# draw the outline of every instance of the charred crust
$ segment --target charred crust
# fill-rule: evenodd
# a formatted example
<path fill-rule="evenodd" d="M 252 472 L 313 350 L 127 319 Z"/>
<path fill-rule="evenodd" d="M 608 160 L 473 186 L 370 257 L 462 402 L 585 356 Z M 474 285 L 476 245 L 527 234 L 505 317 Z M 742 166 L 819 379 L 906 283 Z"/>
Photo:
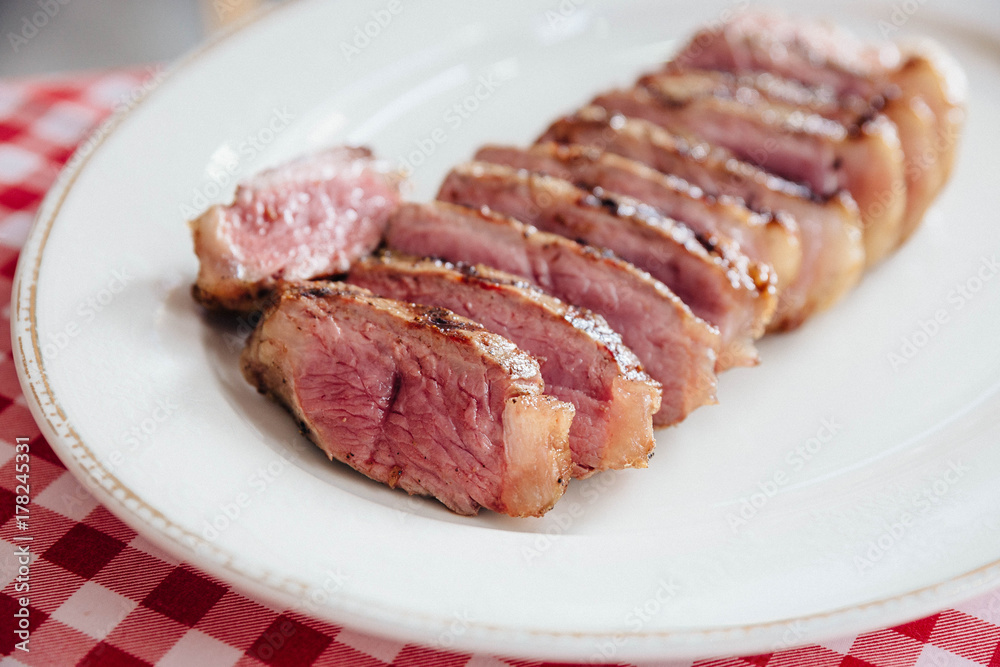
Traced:
<path fill-rule="evenodd" d="M 710 253 L 717 253 L 719 246 L 717 236 L 705 234 L 698 232 L 694 232 L 694 236 L 697 241 L 701 245 Z"/>
<path fill-rule="evenodd" d="M 349 274 L 347 271 L 342 271 L 329 274 L 320 275 L 309 279 L 312 282 L 340 282 L 346 279 Z"/>
<path fill-rule="evenodd" d="M 295 423 L 297 427 L 301 434 L 307 436 L 307 437 L 311 436 L 311 430 L 309 426 L 303 419 L 299 418 L 295 418 Z"/>
<path fill-rule="evenodd" d="M 415 322 L 419 324 L 433 328 L 445 333 L 456 331 L 479 331 L 481 327 L 470 321 L 460 319 L 453 313 L 445 308 L 414 305 L 416 313 Z"/>
<path fill-rule="evenodd" d="M 222 305 L 216 296 L 208 292 L 195 283 L 191 287 L 191 294 L 193 299 L 202 306 L 210 310 L 227 310 Z"/>
<path fill-rule="evenodd" d="M 460 274 L 458 279 L 465 284 L 474 285 L 483 289 L 497 291 L 512 287 L 529 290 L 534 289 L 533 285 L 514 276 L 502 276 L 483 272 L 483 267 L 462 263 L 458 263 L 448 267 Z"/>
<path fill-rule="evenodd" d="M 320 300 L 327 300 L 333 297 L 345 297 L 359 299 L 370 299 L 376 297 L 371 292 L 363 288 L 347 283 L 336 281 L 320 281 L 294 282 L 284 283 L 279 286 L 278 300 L 284 299 L 305 298 Z"/>
<path fill-rule="evenodd" d="M 395 464 L 390 470 L 386 482 L 390 488 L 394 489 L 397 488 L 399 480 L 403 472 L 403 468 Z"/>
<path fill-rule="evenodd" d="M 841 123 L 846 130 L 848 139 L 858 139 L 866 134 L 868 124 L 876 118 L 877 114 L 873 108 L 869 108 L 869 110 L 859 115 L 851 121 Z"/>
<path fill-rule="evenodd" d="M 581 198 L 581 202 L 587 205 L 605 210 L 609 214 L 617 217 L 621 217 L 621 207 L 619 202 L 614 198 L 605 193 L 602 188 L 594 188 L 591 192 Z"/>
<path fill-rule="evenodd" d="M 328 286 L 322 285 L 302 287 L 297 290 L 299 295 L 315 298 L 322 299 L 331 297 L 341 293 Z"/>
<path fill-rule="evenodd" d="M 454 264 L 454 269 L 463 275 L 463 279 L 467 282 L 475 282 L 482 279 L 479 268 L 475 265 L 468 264 L 461 262 Z"/>
<path fill-rule="evenodd" d="M 196 283 L 191 286 L 191 297 L 198 303 L 210 311 L 242 315 L 265 311 L 273 304 L 274 296 L 273 285 L 267 283 L 247 284 L 239 291 L 233 295 L 220 294 L 207 290 Z"/>

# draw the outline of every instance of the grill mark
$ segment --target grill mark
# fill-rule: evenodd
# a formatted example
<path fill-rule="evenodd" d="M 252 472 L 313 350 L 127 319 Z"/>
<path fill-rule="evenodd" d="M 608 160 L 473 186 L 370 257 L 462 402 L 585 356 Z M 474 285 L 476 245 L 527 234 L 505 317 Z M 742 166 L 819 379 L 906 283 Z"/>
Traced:
<path fill-rule="evenodd" d="M 397 488 L 399 480 L 403 473 L 403 469 L 400 465 L 396 465 L 391 468 L 389 473 L 388 478 L 386 482 L 388 486 L 392 489 Z"/>
<path fill-rule="evenodd" d="M 645 85 L 640 83 L 640 90 L 645 91 L 653 102 L 662 108 L 669 109 L 682 109 L 689 105 L 691 100 L 686 98 L 678 98 L 671 95 L 659 86 Z"/>
<path fill-rule="evenodd" d="M 415 318 L 415 322 L 422 325 L 432 327 L 444 333 L 448 333 L 454 331 L 480 331 L 481 327 L 470 322 L 460 320 L 450 311 L 446 309 L 438 307 L 418 306 L 414 306 L 417 313 Z"/>
<path fill-rule="evenodd" d="M 718 248 L 718 244 L 716 238 L 712 235 L 708 235 L 697 232 L 693 232 L 696 240 L 711 254 L 717 254 Z"/>

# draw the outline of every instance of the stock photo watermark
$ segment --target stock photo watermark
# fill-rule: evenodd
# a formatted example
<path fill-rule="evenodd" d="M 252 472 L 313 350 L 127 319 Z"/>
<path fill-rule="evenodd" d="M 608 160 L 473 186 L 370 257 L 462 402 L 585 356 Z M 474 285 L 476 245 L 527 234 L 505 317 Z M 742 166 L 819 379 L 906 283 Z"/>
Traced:
<path fill-rule="evenodd" d="M 653 593 L 647 599 L 631 608 L 623 617 L 624 625 L 629 633 L 639 633 L 656 617 L 680 594 L 681 589 L 673 577 L 669 576 L 658 579 Z M 593 653 L 590 658 L 590 662 L 597 664 L 614 660 L 628 640 L 629 636 L 623 633 L 598 642 Z"/>
<path fill-rule="evenodd" d="M 893 548 L 903 541 L 920 519 L 942 504 L 944 500 L 961 481 L 969 471 L 969 467 L 960 461 L 952 460 L 947 462 L 947 467 L 940 471 L 931 480 L 926 482 L 909 497 L 908 506 L 900 510 L 892 520 L 883 522 L 880 531 L 864 545 L 863 550 L 853 557 L 853 564 L 859 573 L 863 574 L 875 568 Z"/>
<path fill-rule="evenodd" d="M 100 487 L 111 488 L 113 478 L 140 448 L 150 442 L 154 433 L 184 408 L 182 404 L 169 397 L 153 399 L 152 406 L 141 413 L 116 439 L 116 447 L 96 461 L 96 465 L 89 470 L 89 474 L 80 477 L 72 489 L 61 493 L 60 500 L 67 510 L 73 511 L 83 506 L 92 499 L 90 491 Z M 137 461 L 133 457 L 131 464 L 137 466 Z M 147 468 L 145 472 L 153 472 Z"/>
<path fill-rule="evenodd" d="M 41 345 L 41 351 L 48 361 L 52 361 L 72 343 L 101 312 L 111 305 L 134 279 L 126 266 L 112 271 L 103 288 L 94 294 L 87 297 L 77 305 L 73 312 L 77 315 L 59 330 L 48 334 Z"/>
<path fill-rule="evenodd" d="M 545 14 L 545 18 L 550 28 L 558 29 L 564 26 L 568 20 L 574 16 L 589 0 L 561 0 L 555 8 L 546 10 Z"/>
<path fill-rule="evenodd" d="M 20 532 L 12 538 L 17 569 L 14 581 L 13 592 L 18 596 L 13 598 L 16 603 L 13 615 L 14 635 L 19 641 L 14 644 L 17 651 L 30 652 L 31 613 L 31 567 L 33 559 L 31 548 L 32 537 L 29 522 L 31 497 L 30 488 L 30 471 L 31 463 L 30 440 L 26 437 L 17 437 L 15 443 L 14 469 L 15 473 L 14 515 L 16 528 Z"/>
<path fill-rule="evenodd" d="M 299 602 L 284 612 L 314 617 L 321 616 L 320 612 L 347 584 L 350 578 L 338 569 L 325 568 L 322 573 L 325 578 L 320 586 L 305 589 L 299 597 Z M 299 632 L 300 624 L 288 618 L 283 614 L 262 634 L 249 650 L 251 655 L 264 662 L 270 662 L 284 647 L 288 645 Z"/>
<path fill-rule="evenodd" d="M 349 63 L 357 57 L 381 36 L 383 32 L 403 10 L 404 6 L 402 0 L 389 0 L 383 7 L 372 11 L 369 20 L 364 23 L 355 26 L 349 41 L 341 41 L 339 45 L 340 50 L 345 59 Z"/>
<path fill-rule="evenodd" d="M 927 318 L 919 319 L 911 332 L 903 336 L 893 350 L 886 353 L 886 358 L 893 371 L 897 371 L 911 361 L 952 321 L 956 314 L 970 304 L 1000 270 L 996 255 L 982 257 L 975 271 L 966 279 L 954 285 L 946 297 L 947 307 L 939 307 Z"/>
<path fill-rule="evenodd" d="M 104 140 L 115 126 L 118 118 L 135 107 L 152 90 L 161 83 L 165 75 L 165 70 L 160 67 L 152 67 L 147 69 L 145 78 L 141 83 L 119 98 L 112 111 L 97 128 L 79 146 L 65 167 L 65 171 L 73 171 L 89 155 L 92 150 Z"/>
<path fill-rule="evenodd" d="M 617 481 L 619 475 L 604 473 L 587 479 L 580 494 L 584 502 L 574 500 L 562 502 L 546 515 L 545 520 L 549 525 L 534 537 L 531 545 L 522 547 L 521 552 L 527 564 L 530 565 L 553 547 L 586 513 L 586 509 L 599 500 Z"/>
<path fill-rule="evenodd" d="M 450 134 L 459 130 L 495 93 L 506 81 L 496 70 L 477 77 L 468 93 L 445 109 L 441 117 L 441 124 L 413 141 L 413 148 L 406 153 L 397 157 L 398 170 L 406 177 L 410 176 L 429 159 L 447 142 Z"/>
<path fill-rule="evenodd" d="M 186 220 L 194 219 L 224 192 L 244 171 L 248 166 L 253 164 L 269 145 L 286 129 L 290 126 L 296 116 L 285 107 L 280 108 L 274 107 L 266 122 L 255 132 L 248 135 L 214 164 L 209 167 L 207 180 L 193 189 L 190 200 L 179 205 L 180 216 Z"/>
<path fill-rule="evenodd" d="M 71 0 L 37 0 L 36 5 L 39 9 L 22 17 L 18 32 L 8 31 L 7 38 L 14 52 L 18 52 L 23 48 L 53 21 L 65 6 L 69 4 Z"/>
<path fill-rule="evenodd" d="M 251 507 L 256 497 L 262 496 L 275 481 L 279 479 L 292 462 L 280 454 L 266 464 L 258 466 L 256 470 L 247 477 L 245 483 L 249 487 L 249 491 L 239 491 L 229 500 L 219 504 L 208 519 L 203 519 L 201 537 L 208 542 L 213 542 L 218 539 L 220 535 L 240 520 L 241 516 Z"/>
<path fill-rule="evenodd" d="M 256 3 L 245 0 L 213 0 L 212 7 L 215 12 L 216 17 L 223 22 L 240 16 L 256 7 Z"/>
<path fill-rule="evenodd" d="M 737 534 L 749 524 L 779 492 L 793 480 L 796 473 L 800 472 L 829 445 L 844 428 L 834 417 L 822 419 L 819 427 L 813 436 L 796 446 L 786 454 L 783 460 L 785 465 L 775 470 L 769 475 L 757 482 L 756 489 L 740 499 L 738 509 L 727 513 L 725 519 L 731 530 Z"/>
<path fill-rule="evenodd" d="M 927 0 L 902 0 L 902 2 L 896 2 L 891 6 L 889 14 L 887 18 L 879 20 L 877 24 L 878 29 L 884 39 L 890 39 L 896 35 L 922 7 L 926 5 Z"/>

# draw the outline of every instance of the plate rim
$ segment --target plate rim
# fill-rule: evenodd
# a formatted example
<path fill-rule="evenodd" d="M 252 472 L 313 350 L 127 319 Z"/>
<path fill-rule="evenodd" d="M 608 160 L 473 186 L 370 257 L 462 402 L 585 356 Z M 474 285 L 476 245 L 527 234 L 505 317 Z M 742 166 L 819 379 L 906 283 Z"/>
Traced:
<path fill-rule="evenodd" d="M 109 138 L 168 81 L 187 72 L 212 51 L 274 15 L 305 4 L 308 0 L 288 0 L 259 9 L 209 38 L 169 66 L 133 102 L 112 114 L 82 140 L 40 203 L 27 238 L 21 249 L 12 286 L 11 338 L 16 372 L 27 406 L 50 446 L 74 477 L 113 514 L 159 548 L 199 568 L 245 594 L 297 610 L 311 586 L 288 576 L 265 572 L 255 576 L 235 566 L 241 557 L 206 541 L 167 518 L 109 472 L 73 428 L 47 377 L 36 322 L 37 285 L 48 237 L 61 212 L 66 199 L 87 166 Z M 751 624 L 602 633 L 537 630 L 470 621 L 470 631 L 455 638 L 454 645 L 436 650 L 462 649 L 527 658 L 593 657 L 597 642 L 622 638 L 641 643 L 621 645 L 613 659 L 639 662 L 667 658 L 704 658 L 774 649 L 776 643 L 787 649 L 827 639 L 905 623 L 995 589 L 1000 581 L 1000 557 L 993 561 L 933 584 L 879 599 L 797 617 Z M 413 622 L 414 616 L 398 609 L 372 607 L 370 601 L 357 597 L 351 611 L 344 604 L 323 606 L 306 613 L 384 638 L 426 643 L 428 635 L 447 628 L 454 619 L 425 617 L 422 622 Z M 780 639 L 794 623 L 806 628 L 792 643 Z M 371 614 L 358 614 L 358 608 L 372 610 Z M 590 639 L 586 647 L 577 642 Z"/>

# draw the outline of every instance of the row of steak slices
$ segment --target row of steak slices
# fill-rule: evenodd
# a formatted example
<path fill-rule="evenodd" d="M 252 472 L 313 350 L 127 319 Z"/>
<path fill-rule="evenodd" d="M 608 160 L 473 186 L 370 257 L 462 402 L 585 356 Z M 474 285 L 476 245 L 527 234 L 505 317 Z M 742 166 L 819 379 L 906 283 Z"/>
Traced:
<path fill-rule="evenodd" d="M 601 93 L 591 104 L 557 121 L 531 147 L 488 146 L 447 175 L 434 203 L 402 202 L 398 180 L 364 149 L 337 148 L 264 173 L 239 186 L 231 206 L 214 206 L 193 223 L 196 252 L 201 261 L 194 297 L 210 308 L 263 314 L 242 355 L 244 374 L 250 382 L 288 407 L 305 433 L 329 455 L 392 487 L 436 497 L 457 513 L 472 514 L 482 507 L 515 516 L 539 516 L 557 501 L 569 480 L 603 470 L 645 466 L 654 446 L 653 427 L 676 424 L 697 407 L 714 402 L 717 371 L 758 363 L 754 342 L 767 331 L 789 330 L 838 299 L 857 282 L 865 267 L 887 255 L 911 234 L 950 173 L 962 112 L 950 64 L 934 50 L 865 44 L 832 27 L 750 12 L 715 30 L 702 31 L 671 61 L 630 88 Z"/>

